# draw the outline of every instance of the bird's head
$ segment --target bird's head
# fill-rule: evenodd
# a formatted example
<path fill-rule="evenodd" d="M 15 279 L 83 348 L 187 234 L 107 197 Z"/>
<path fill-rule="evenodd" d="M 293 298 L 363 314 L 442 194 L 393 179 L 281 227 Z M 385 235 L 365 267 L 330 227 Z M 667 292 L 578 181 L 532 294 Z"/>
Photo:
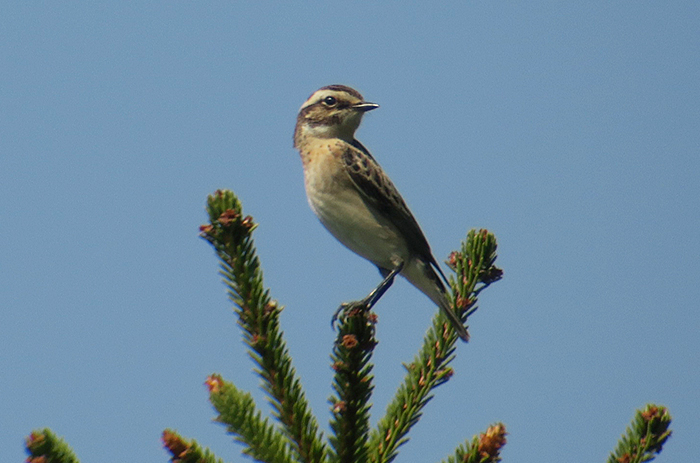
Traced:
<path fill-rule="evenodd" d="M 302 138 L 310 136 L 316 138 L 337 138 L 351 142 L 365 112 L 378 108 L 378 104 L 366 102 L 358 91 L 343 85 L 331 85 L 322 88 L 313 93 L 300 109 L 297 119 L 294 138 L 295 146 L 298 146 Z"/>

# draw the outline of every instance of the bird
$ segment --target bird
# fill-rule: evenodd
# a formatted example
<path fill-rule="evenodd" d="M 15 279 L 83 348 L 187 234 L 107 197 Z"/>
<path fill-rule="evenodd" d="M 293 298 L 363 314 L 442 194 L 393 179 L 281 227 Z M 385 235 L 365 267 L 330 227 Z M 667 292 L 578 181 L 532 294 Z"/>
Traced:
<path fill-rule="evenodd" d="M 469 336 L 463 322 L 450 305 L 445 284 L 447 280 L 433 255 L 428 242 L 417 221 L 395 186 L 365 146 L 356 139 L 355 135 L 364 114 L 379 107 L 376 103 L 367 102 L 358 91 L 348 86 L 336 84 L 325 86 L 314 92 L 301 107 L 297 117 L 293 140 L 295 148 L 299 151 L 303 167 L 305 188 L 309 205 L 322 224 L 342 244 L 377 267 L 384 280 L 360 302 L 369 310 L 393 283 L 398 273 L 429 298 L 442 310 L 460 338 L 466 342 Z M 341 305 L 333 318 L 333 322 L 345 305 Z"/>

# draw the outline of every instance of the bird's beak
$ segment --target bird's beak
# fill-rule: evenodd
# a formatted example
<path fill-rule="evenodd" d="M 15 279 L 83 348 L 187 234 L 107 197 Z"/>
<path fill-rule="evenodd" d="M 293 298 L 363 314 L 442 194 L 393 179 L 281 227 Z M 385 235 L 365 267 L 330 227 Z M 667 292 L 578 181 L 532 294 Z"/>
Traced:
<path fill-rule="evenodd" d="M 351 107 L 357 110 L 362 112 L 366 112 L 375 109 L 379 107 L 379 105 L 374 103 L 368 102 L 362 102 L 354 105 Z"/>

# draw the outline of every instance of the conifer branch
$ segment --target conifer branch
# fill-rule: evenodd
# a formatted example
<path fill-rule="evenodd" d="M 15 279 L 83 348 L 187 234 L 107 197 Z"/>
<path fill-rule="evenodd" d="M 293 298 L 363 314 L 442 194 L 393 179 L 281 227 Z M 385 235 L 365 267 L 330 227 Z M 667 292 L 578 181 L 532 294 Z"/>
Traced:
<path fill-rule="evenodd" d="M 34 430 L 26 439 L 25 444 L 26 450 L 29 455 L 26 461 L 28 463 L 44 463 L 48 462 L 55 463 L 79 463 L 79 460 L 70 447 L 63 439 L 58 437 L 50 429 Z"/>
<path fill-rule="evenodd" d="M 627 428 L 626 434 L 622 435 L 615 450 L 608 459 L 608 463 L 640 463 L 653 460 L 657 454 L 661 452 L 663 445 L 670 436 L 672 432 L 669 428 L 671 421 L 671 417 L 666 407 L 649 404 L 642 410 L 637 411 L 631 423 Z"/>
<path fill-rule="evenodd" d="M 457 448 L 454 455 L 447 458 L 443 463 L 497 463 L 501 461 L 500 455 L 500 451 L 506 442 L 506 431 L 505 427 L 502 423 L 498 423 L 489 427 L 486 432 L 474 437 L 471 441 L 461 445 Z"/>
<path fill-rule="evenodd" d="M 334 435 L 330 437 L 330 443 L 334 450 L 332 461 L 342 463 L 367 462 L 367 442 L 369 433 L 370 399 L 373 388 L 371 371 L 373 367 L 370 361 L 373 350 L 376 345 L 375 334 L 376 315 L 370 312 L 363 306 L 346 307 L 345 313 L 341 318 L 337 339 L 331 356 L 332 366 L 335 372 L 333 387 L 336 394 L 329 399 L 333 413 L 330 425 Z"/>
<path fill-rule="evenodd" d="M 317 423 L 311 412 L 294 369 L 279 326 L 279 315 L 282 309 L 270 298 L 269 291 L 264 289 L 262 272 L 252 239 L 252 232 L 256 226 L 250 216 L 243 216 L 241 204 L 237 197 L 230 190 L 219 190 L 208 197 L 207 208 L 210 218 L 210 224 L 200 227 L 201 236 L 214 247 L 221 262 L 221 273 L 228 287 L 229 297 L 237 307 L 238 323 L 243 330 L 245 341 L 249 348 L 248 353 L 258 366 L 256 371 L 263 380 L 263 388 L 267 393 L 276 416 L 282 424 L 284 431 L 291 441 L 299 460 L 306 463 L 325 462 L 326 448 L 321 439 Z"/>
<path fill-rule="evenodd" d="M 161 438 L 165 449 L 172 455 L 171 460 L 172 463 L 224 463 L 222 459 L 217 458 L 209 449 L 202 449 L 196 441 L 192 440 L 187 440 L 183 438 L 173 430 L 166 429 L 163 433 Z"/>
<path fill-rule="evenodd" d="M 450 323 L 445 318 L 440 311 L 433 320 L 433 324 L 425 336 L 423 346 L 411 364 L 406 366 L 407 372 L 404 382 L 399 388 L 392 402 L 388 405 L 385 417 L 380 420 L 376 429 L 371 434 L 369 448 L 370 454 L 369 461 L 373 463 L 389 463 L 397 456 L 399 447 L 408 441 L 407 434 L 412 427 L 421 418 L 422 410 L 432 397 L 431 392 L 450 378 L 454 372 L 448 365 L 454 358 L 455 343 L 458 337 Z M 502 277 L 502 271 L 494 266 L 497 246 L 495 236 L 484 229 L 478 232 L 471 230 L 462 244 L 460 252 L 453 252 L 450 256 L 449 266 L 456 272 L 456 280 L 451 277 L 451 283 L 454 293 L 454 307 L 456 312 L 464 321 L 476 311 L 476 296 L 484 288 Z"/>
<path fill-rule="evenodd" d="M 219 414 L 216 421 L 226 425 L 229 432 L 234 435 L 236 440 L 246 446 L 244 453 L 259 461 L 270 463 L 292 463 L 288 450 L 288 440 L 273 426 L 265 419 L 257 408 L 250 393 L 244 392 L 235 387 L 232 383 L 224 381 L 219 375 L 211 375 L 206 382 L 210 392 L 210 401 Z"/>
<path fill-rule="evenodd" d="M 220 190 L 208 197 L 207 209 L 211 223 L 200 227 L 201 236 L 214 247 L 221 262 L 221 273 L 228 288 L 229 297 L 237 307 L 236 312 L 248 348 L 281 428 L 270 423 L 257 408 L 251 396 L 215 374 L 207 378 L 211 402 L 219 413 L 218 420 L 246 447 L 244 453 L 257 460 L 269 463 L 354 463 L 358 462 L 389 463 L 398 455 L 398 448 L 408 440 L 407 434 L 420 418 L 424 407 L 431 399 L 433 390 L 451 378 L 453 372 L 449 365 L 454 358 L 457 335 L 448 320 L 439 311 L 425 336 L 423 346 L 411 364 L 406 366 L 407 375 L 374 431 L 369 431 L 370 398 L 373 388 L 371 356 L 375 345 L 375 314 L 356 304 L 345 311 L 331 358 L 335 374 L 333 388 L 330 451 L 326 447 L 295 372 L 279 326 L 280 308 L 263 285 L 262 272 L 252 239 L 252 232 L 256 227 L 250 216 L 243 216 L 240 202 L 230 190 Z M 486 230 L 471 230 L 459 252 L 452 252 L 448 263 L 456 275 L 450 277 L 453 308 L 465 323 L 476 310 L 477 297 L 481 291 L 502 277 L 502 271 L 494 265 L 496 258 L 496 238 Z M 653 460 L 670 436 L 671 418 L 666 407 L 650 404 L 638 412 L 607 463 L 639 463 Z M 443 463 L 497 463 L 506 440 L 505 425 L 497 423 L 457 448 Z M 79 463 L 78 459 L 68 445 L 48 429 L 33 432 L 26 440 L 27 463 Z M 174 463 L 224 463 L 207 449 L 202 449 L 194 440 L 187 440 L 167 428 L 163 433 L 162 440 Z"/>

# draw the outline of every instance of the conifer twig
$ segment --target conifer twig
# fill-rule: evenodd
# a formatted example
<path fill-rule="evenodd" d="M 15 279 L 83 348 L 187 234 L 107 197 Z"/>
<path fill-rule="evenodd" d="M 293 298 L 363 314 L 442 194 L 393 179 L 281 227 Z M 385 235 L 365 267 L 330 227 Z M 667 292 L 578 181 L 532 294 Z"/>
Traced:
<path fill-rule="evenodd" d="M 281 310 L 264 287 L 262 273 L 251 235 L 256 226 L 250 216 L 243 216 L 240 202 L 230 190 L 220 190 L 208 197 L 207 209 L 211 223 L 200 227 L 201 236 L 215 248 L 230 298 L 237 307 L 236 312 L 248 348 L 280 426 L 272 425 L 260 412 L 250 394 L 240 390 L 216 374 L 207 379 L 211 402 L 219 413 L 218 420 L 246 447 L 244 453 L 257 460 L 269 463 L 365 463 L 390 463 L 398 454 L 398 448 L 408 440 L 407 434 L 420 418 L 424 407 L 431 400 L 433 390 L 451 378 L 453 372 L 449 364 L 454 358 L 457 335 L 451 325 L 439 311 L 424 338 L 423 346 L 411 364 L 406 366 L 407 375 L 374 431 L 369 430 L 370 399 L 373 388 L 371 356 L 375 345 L 375 315 L 360 305 L 354 304 L 344 314 L 331 358 L 335 372 L 333 388 L 330 451 L 323 441 L 294 369 L 279 326 L 279 317 Z M 496 258 L 496 238 L 486 230 L 471 230 L 459 251 L 450 255 L 449 264 L 456 274 L 450 278 L 453 308 L 465 323 L 476 310 L 477 297 L 481 291 L 502 277 L 502 271 L 494 265 Z M 607 463 L 640 463 L 653 460 L 671 435 L 671 417 L 666 407 L 650 404 L 638 411 Z M 443 463 L 498 463 L 507 435 L 504 424 L 498 423 L 458 447 Z M 26 439 L 27 463 L 80 463 L 72 449 L 49 429 L 35 430 Z M 193 440 L 186 440 L 173 430 L 166 429 L 161 438 L 174 463 L 224 463 Z"/>
<path fill-rule="evenodd" d="M 218 421 L 226 425 L 229 432 L 234 435 L 235 439 L 246 446 L 244 453 L 259 461 L 271 463 L 293 463 L 288 454 L 288 447 L 286 439 L 281 439 L 277 429 L 269 423 L 267 419 L 262 417 L 262 413 L 258 410 L 250 393 L 239 390 L 234 384 L 224 381 L 220 375 L 211 375 L 206 382 L 209 389 L 211 403 L 219 413 Z"/>
<path fill-rule="evenodd" d="M 173 430 L 167 429 L 163 432 L 161 439 L 166 450 L 172 455 L 171 460 L 172 463 L 224 463 L 222 459 L 217 458 L 209 449 L 202 449 L 196 441 L 192 440 L 187 440 L 183 438 Z"/>
<path fill-rule="evenodd" d="M 648 404 L 643 410 L 637 410 L 633 419 L 625 434 L 621 436 L 616 449 L 610 455 L 607 463 L 640 463 L 653 460 L 657 454 L 661 452 L 663 445 L 672 433 L 670 429 L 671 417 L 666 407 L 652 404 Z"/>
<path fill-rule="evenodd" d="M 454 358 L 455 344 L 458 336 L 440 311 L 433 320 L 433 324 L 425 336 L 423 346 L 411 364 L 406 367 L 407 373 L 403 383 L 388 406 L 385 417 L 380 420 L 377 427 L 370 437 L 370 463 L 389 463 L 398 455 L 398 448 L 409 440 L 406 436 L 411 428 L 421 417 L 423 408 L 431 399 L 433 390 L 448 380 L 454 372 L 448 365 Z M 476 297 L 479 292 L 502 276 L 502 271 L 494 266 L 497 246 L 495 236 L 484 229 L 477 232 L 471 230 L 462 244 L 460 252 L 453 252 L 450 256 L 449 266 L 456 272 L 456 279 L 451 278 L 454 295 L 453 307 L 458 315 L 465 320 L 476 311 Z"/>
<path fill-rule="evenodd" d="M 64 463 L 79 463 L 78 458 L 68 444 L 63 439 L 58 437 L 50 429 L 46 428 L 45 429 L 33 431 L 26 439 L 25 444 L 26 450 L 29 455 L 27 459 L 27 463 L 43 463 L 47 462 Z"/>
<path fill-rule="evenodd" d="M 333 387 L 336 395 L 330 398 L 333 413 L 330 425 L 334 435 L 330 437 L 330 443 L 334 450 L 333 461 L 341 463 L 367 462 L 367 443 L 369 430 L 370 406 L 370 399 L 373 388 L 371 371 L 374 366 L 369 362 L 376 343 L 375 336 L 376 315 L 369 311 L 363 306 L 354 306 L 347 309 L 341 318 L 337 339 L 331 356 L 332 366 L 335 372 Z"/>
<path fill-rule="evenodd" d="M 252 232 L 256 226 L 250 216 L 243 216 L 241 204 L 237 197 L 230 190 L 219 190 L 208 197 L 207 208 L 211 223 L 200 227 L 201 236 L 214 247 L 221 262 L 221 273 L 229 289 L 229 297 L 237 307 L 238 322 L 243 330 L 245 341 L 249 348 L 248 353 L 258 366 L 256 371 L 263 380 L 263 388 L 267 393 L 276 415 L 290 441 L 299 461 L 307 463 L 325 462 L 326 449 L 296 374 L 279 326 L 279 315 L 282 309 L 270 298 L 269 291 L 264 288 L 262 272 L 252 239 Z"/>
<path fill-rule="evenodd" d="M 471 442 L 466 442 L 457 448 L 454 455 L 447 458 L 443 463 L 497 463 L 501 461 L 500 452 L 506 441 L 506 431 L 505 427 L 502 423 L 498 423 L 489 427 L 486 432 L 472 438 Z"/>

